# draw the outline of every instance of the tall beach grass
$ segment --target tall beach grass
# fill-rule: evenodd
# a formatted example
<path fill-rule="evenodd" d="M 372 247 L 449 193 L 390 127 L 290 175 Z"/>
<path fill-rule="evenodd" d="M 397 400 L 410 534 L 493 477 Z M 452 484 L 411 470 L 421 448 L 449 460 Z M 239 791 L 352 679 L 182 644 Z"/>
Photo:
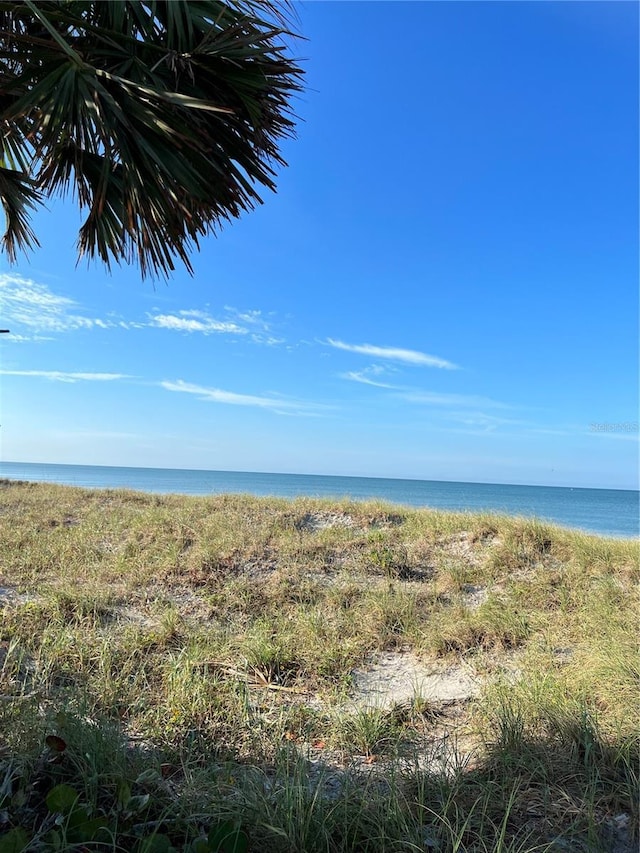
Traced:
<path fill-rule="evenodd" d="M 638 842 L 639 672 L 638 641 L 638 543 L 591 536 L 531 520 L 411 509 L 374 502 L 263 499 L 232 495 L 198 498 L 5 482 L 0 486 L 0 850 L 202 851 L 506 851 L 632 851 Z M 358 697 L 356 673 L 366 674 L 382 654 L 387 661 L 414 661 L 438 674 L 465 672 L 478 688 L 463 698 L 422 695 L 370 708 Z"/>

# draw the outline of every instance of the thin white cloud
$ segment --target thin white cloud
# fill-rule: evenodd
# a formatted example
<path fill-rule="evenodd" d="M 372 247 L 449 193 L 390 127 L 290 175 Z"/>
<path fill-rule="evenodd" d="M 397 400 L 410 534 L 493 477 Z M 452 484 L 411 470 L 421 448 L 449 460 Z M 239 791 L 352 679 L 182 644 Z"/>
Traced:
<path fill-rule="evenodd" d="M 487 408 L 508 409 L 513 408 L 509 405 L 486 397 L 475 395 L 468 395 L 445 393 L 422 391 L 409 391 L 401 395 L 404 400 L 411 403 L 428 406 L 442 406 L 456 408 Z"/>
<path fill-rule="evenodd" d="M 206 335 L 220 333 L 246 335 L 249 331 L 233 322 L 217 320 L 203 312 L 195 310 L 187 310 L 172 314 L 159 314 L 150 316 L 149 326 L 190 333 L 198 332 Z"/>
<path fill-rule="evenodd" d="M 215 317 L 205 311 L 197 309 L 181 310 L 171 314 L 150 314 L 148 326 L 189 333 L 198 333 L 206 335 L 217 334 L 226 334 L 242 336 L 255 343 L 271 346 L 285 343 L 284 339 L 271 334 L 271 324 L 267 321 L 259 310 L 241 311 L 226 305 L 224 309 L 226 316 L 222 319 Z"/>
<path fill-rule="evenodd" d="M 231 306 L 225 306 L 224 309 L 227 313 L 228 320 L 237 323 L 238 325 L 243 324 L 250 335 L 250 340 L 255 343 L 270 346 L 276 346 L 287 343 L 285 339 L 273 334 L 273 325 L 269 317 L 274 317 L 274 311 L 266 315 L 261 310 L 239 310 Z"/>
<path fill-rule="evenodd" d="M 260 343 L 269 346 L 277 346 L 286 343 L 286 339 L 267 335 L 267 336 L 252 334 L 251 339 L 256 343 Z"/>
<path fill-rule="evenodd" d="M 376 381 L 371 379 L 363 373 L 353 372 L 347 372 L 349 373 L 340 374 L 340 377 L 347 380 L 352 381 L 371 386 L 387 389 L 394 389 L 397 387 L 389 384 Z"/>
<path fill-rule="evenodd" d="M 80 307 L 73 299 L 55 294 L 47 286 L 19 275 L 0 273 L 0 300 L 2 304 L 2 323 L 6 326 L 36 332 L 58 333 L 73 330 L 99 328 L 105 329 L 116 325 L 111 321 L 89 317 L 77 312 Z M 15 335 L 16 340 L 24 340 L 25 336 L 19 333 Z M 8 341 L 14 336 L 9 335 Z"/>
<path fill-rule="evenodd" d="M 229 317 L 250 326 L 257 327 L 266 332 L 270 330 L 271 324 L 266 320 L 262 311 L 253 309 L 243 311 L 227 305 L 223 307 Z"/>
<path fill-rule="evenodd" d="M 352 371 L 340 374 L 341 378 L 370 386 L 378 387 L 396 392 L 393 397 L 412 404 L 433 407 L 445 408 L 451 410 L 445 415 L 451 415 L 460 420 L 460 411 L 468 418 L 468 410 L 497 409 L 514 409 L 511 405 L 484 396 L 425 391 L 411 387 L 398 385 L 379 380 L 391 372 L 396 373 L 398 368 L 376 365 L 372 365 L 360 371 Z M 491 417 L 496 421 L 495 416 L 479 416 L 487 418 Z M 508 422 L 502 419 L 503 424 Z"/>
<path fill-rule="evenodd" d="M 508 428 L 515 427 L 521 430 L 528 428 L 529 422 L 524 420 L 501 417 L 490 414 L 480 411 L 473 411 L 465 412 L 457 411 L 447 413 L 447 418 L 452 421 L 461 424 L 468 429 L 479 430 L 485 433 L 494 431 L 501 428 Z"/>
<path fill-rule="evenodd" d="M 147 327 L 149 323 L 130 320 L 126 321 L 118 317 L 118 315 L 110 314 L 109 316 L 113 318 L 113 322 L 110 320 L 107 321 L 108 327 L 112 327 L 116 326 L 125 329 L 141 329 Z"/>
<path fill-rule="evenodd" d="M 163 381 L 158 384 L 167 391 L 187 393 L 195 395 L 201 400 L 221 404 L 254 407 L 265 409 L 281 414 L 302 414 L 325 409 L 326 407 L 312 403 L 273 396 L 262 396 L 243 394 L 216 388 L 209 388 L 179 380 L 174 381 Z"/>
<path fill-rule="evenodd" d="M 444 359 L 418 351 L 408 349 L 367 344 L 350 344 L 334 339 L 328 338 L 326 343 L 335 348 L 368 356 L 396 361 L 412 365 L 448 369 L 459 369 L 457 365 Z"/>
<path fill-rule="evenodd" d="M 391 369 L 378 365 L 372 365 L 360 371 L 351 371 L 341 374 L 340 377 L 347 380 L 371 386 L 394 390 L 402 390 L 400 386 L 394 385 L 381 381 L 379 377 L 385 376 Z"/>
<path fill-rule="evenodd" d="M 71 383 L 79 381 L 113 381 L 132 378 L 128 375 L 115 373 L 71 372 L 38 370 L 16 370 L 0 369 L 0 374 L 4 375 L 43 378 L 52 381 L 57 381 Z"/>
<path fill-rule="evenodd" d="M 251 342 L 271 346 L 285 343 L 284 339 L 271 333 L 271 324 L 259 310 L 240 311 L 225 305 L 223 318 L 215 317 L 206 311 L 197 309 L 186 309 L 164 314 L 156 309 L 143 320 L 124 319 L 112 313 L 104 317 L 89 317 L 74 299 L 54 293 L 48 286 L 17 274 L 0 273 L 0 303 L 2 307 L 1 324 L 12 331 L 5 340 L 16 343 L 52 340 L 47 335 L 83 330 L 91 330 L 160 328 L 178 332 L 243 336 Z"/>
<path fill-rule="evenodd" d="M 52 336 L 37 335 L 26 335 L 18 334 L 12 331 L 8 339 L 12 343 L 30 343 L 55 340 Z"/>

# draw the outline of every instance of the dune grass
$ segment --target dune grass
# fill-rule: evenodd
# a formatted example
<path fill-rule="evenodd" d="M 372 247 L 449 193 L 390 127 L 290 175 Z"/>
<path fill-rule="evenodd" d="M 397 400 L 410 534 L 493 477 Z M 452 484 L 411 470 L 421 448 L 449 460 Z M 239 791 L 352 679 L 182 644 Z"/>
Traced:
<path fill-rule="evenodd" d="M 632 851 L 637 840 L 640 670 L 637 645 L 638 543 L 591 536 L 530 520 L 410 509 L 373 502 L 262 499 L 231 495 L 202 498 L 4 482 L 0 488 L 0 575 L 2 618 L 0 641 L 0 850 L 205 851 L 510 851 Z M 450 702 L 419 695 L 394 707 L 372 708 L 355 703 L 353 674 L 383 653 L 410 654 L 440 672 L 464 666 L 481 686 L 475 696 Z"/>

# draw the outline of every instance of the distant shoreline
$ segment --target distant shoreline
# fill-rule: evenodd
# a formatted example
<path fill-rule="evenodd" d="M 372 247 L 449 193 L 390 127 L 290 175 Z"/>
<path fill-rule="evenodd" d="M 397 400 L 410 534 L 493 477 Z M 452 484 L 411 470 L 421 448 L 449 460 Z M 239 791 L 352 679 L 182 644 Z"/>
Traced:
<path fill-rule="evenodd" d="M 83 463 L 56 463 L 8 460 L 0 463 L 0 470 L 2 465 L 73 469 L 102 469 L 110 471 L 176 472 L 200 475 L 210 474 L 272 477 L 311 478 L 323 479 L 328 478 L 350 480 L 383 482 L 453 484 L 464 486 L 495 487 L 543 489 L 565 489 L 571 491 L 602 491 L 625 492 L 640 495 L 640 488 L 629 488 L 598 486 L 587 486 L 551 484 L 522 483 L 468 480 L 449 480 L 412 477 L 399 477 L 347 474 L 323 474 L 315 472 L 292 472 L 258 471 L 227 469 L 213 469 L 147 466 L 106 465 L 102 464 L 91 465 Z"/>
<path fill-rule="evenodd" d="M 632 539 L 640 534 L 640 493 L 630 490 L 597 489 L 469 483 L 378 478 L 334 477 L 321 475 L 269 474 L 258 472 L 241 472 L 70 465 L 46 465 L 38 463 L 3 463 L 0 467 L 0 477 L 31 482 L 50 483 L 96 489 L 128 489 L 149 494 L 205 495 L 246 494 L 262 497 L 289 498 L 304 497 L 334 500 L 381 501 L 405 507 L 420 507 L 449 512 L 486 513 L 533 519 L 600 536 Z"/>

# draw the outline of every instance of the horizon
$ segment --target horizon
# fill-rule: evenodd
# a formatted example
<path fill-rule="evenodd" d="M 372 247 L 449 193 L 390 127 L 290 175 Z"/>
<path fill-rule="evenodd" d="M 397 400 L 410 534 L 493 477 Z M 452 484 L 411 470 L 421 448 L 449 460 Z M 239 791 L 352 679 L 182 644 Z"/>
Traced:
<path fill-rule="evenodd" d="M 0 336 L 1 456 L 50 464 L 287 474 L 315 468 L 324 476 L 635 491 L 639 490 L 638 391 L 638 4 L 581 1 L 549 3 L 316 3 L 298 8 L 306 89 L 295 102 L 298 138 L 281 146 L 289 167 L 277 170 L 277 194 L 265 195 L 263 205 L 203 240 L 190 277 L 179 268 L 169 282 L 142 282 L 137 266 L 116 267 L 111 275 L 96 263 L 76 265 L 74 242 L 82 218 L 69 201 L 53 200 L 33 221 L 42 247 L 12 266 L 0 259 L 0 325 L 12 333 Z"/>
<path fill-rule="evenodd" d="M 0 464 L 0 475 L 2 464 L 50 467 L 77 468 L 105 468 L 118 470 L 145 471 L 173 471 L 189 473 L 232 474 L 255 475 L 281 477 L 312 477 L 336 479 L 383 480 L 406 482 L 455 484 L 476 486 L 477 485 L 535 488 L 552 488 L 591 491 L 595 490 L 612 491 L 626 491 L 640 493 L 640 489 L 626 488 L 610 486 L 578 486 L 538 483 L 513 483 L 467 480 L 455 480 L 427 479 L 415 477 L 390 477 L 371 475 L 358 475 L 289 471 L 254 471 L 233 469 L 179 468 L 175 467 L 107 465 L 76 463 L 61 463 L 3 460 Z"/>

